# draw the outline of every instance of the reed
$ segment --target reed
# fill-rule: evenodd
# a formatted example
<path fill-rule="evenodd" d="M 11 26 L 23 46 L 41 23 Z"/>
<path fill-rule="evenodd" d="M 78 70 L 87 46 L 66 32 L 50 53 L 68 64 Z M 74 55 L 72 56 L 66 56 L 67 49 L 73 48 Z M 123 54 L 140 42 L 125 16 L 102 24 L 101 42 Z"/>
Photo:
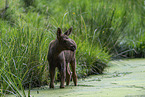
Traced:
<path fill-rule="evenodd" d="M 17 96 L 25 96 L 28 94 L 23 90 L 26 88 L 34 87 L 48 84 L 49 82 L 48 64 L 46 58 L 48 51 L 49 42 L 56 38 L 56 29 L 59 27 L 63 28 L 62 30 L 64 31 L 71 26 L 73 26 L 73 34 L 69 37 L 75 41 L 78 47 L 76 52 L 77 66 L 77 73 L 78 77 L 84 77 L 90 74 L 95 74 L 102 73 L 107 64 L 112 57 L 116 58 L 119 57 L 145 57 L 145 49 L 144 51 L 145 38 L 144 31 L 145 33 L 144 24 L 145 13 L 144 4 L 144 0 L 134 0 L 130 1 L 122 0 L 109 0 L 111 1 L 103 0 L 75 0 L 71 1 L 67 0 L 63 0 L 63 2 L 59 0 L 31 0 L 34 2 L 31 3 L 26 0 L 22 1 L 18 0 L 9 0 L 9 7 L 4 15 L 4 18 L 0 18 L 0 76 L 0 93 L 3 97 L 7 93 L 11 93 Z M 0 1 L 0 8 L 3 9 L 4 2 Z M 30 90 L 29 95 L 30 97 Z"/>

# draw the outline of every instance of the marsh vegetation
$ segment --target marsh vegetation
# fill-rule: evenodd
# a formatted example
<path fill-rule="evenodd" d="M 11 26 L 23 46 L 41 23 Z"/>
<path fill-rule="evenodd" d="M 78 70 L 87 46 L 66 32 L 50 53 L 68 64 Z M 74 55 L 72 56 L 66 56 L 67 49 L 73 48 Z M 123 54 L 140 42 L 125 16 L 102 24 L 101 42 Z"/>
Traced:
<path fill-rule="evenodd" d="M 76 55 L 77 67 L 76 71 L 79 78 L 83 78 L 89 75 L 102 73 L 104 69 L 108 64 L 111 59 L 126 58 L 138 58 L 145 57 L 145 4 L 144 0 L 92 0 L 63 0 L 63 3 L 61 0 L 0 0 L 0 76 L 0 95 L 4 96 L 7 92 L 19 96 L 26 96 L 24 89 L 29 89 L 29 90 L 33 87 L 39 87 L 44 85 L 48 85 L 50 80 L 49 75 L 47 58 L 48 48 L 50 41 L 56 38 L 56 30 L 59 26 L 64 31 L 72 26 L 73 26 L 73 34 L 69 37 L 76 41 L 77 47 Z M 7 1 L 8 8 L 5 7 Z M 58 79 L 57 73 L 55 79 Z M 20 92 L 21 89 L 24 92 Z M 27 94 L 30 95 L 30 93 Z"/>

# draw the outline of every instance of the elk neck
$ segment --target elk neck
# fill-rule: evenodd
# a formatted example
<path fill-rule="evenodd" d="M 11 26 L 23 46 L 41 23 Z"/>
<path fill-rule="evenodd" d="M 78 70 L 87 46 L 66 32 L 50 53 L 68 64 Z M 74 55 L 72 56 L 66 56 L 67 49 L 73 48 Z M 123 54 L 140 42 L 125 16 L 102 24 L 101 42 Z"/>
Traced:
<path fill-rule="evenodd" d="M 59 42 L 58 39 L 56 39 L 52 48 L 52 53 L 54 56 L 58 56 L 63 50 L 63 48 Z"/>

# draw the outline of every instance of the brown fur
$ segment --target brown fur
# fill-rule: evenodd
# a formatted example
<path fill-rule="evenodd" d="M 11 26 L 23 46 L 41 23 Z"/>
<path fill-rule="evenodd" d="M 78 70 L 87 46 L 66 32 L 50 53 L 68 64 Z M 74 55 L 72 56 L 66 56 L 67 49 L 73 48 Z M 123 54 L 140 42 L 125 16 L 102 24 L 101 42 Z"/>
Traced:
<path fill-rule="evenodd" d="M 67 37 L 71 34 L 72 28 L 72 27 L 68 30 L 67 30 L 63 35 L 61 30 L 62 29 L 58 28 L 57 33 L 57 39 L 54 40 L 50 42 L 48 54 L 48 60 L 49 64 L 50 80 L 50 88 L 54 88 L 55 69 L 57 66 L 58 68 L 59 69 L 61 78 L 60 79 L 61 81 L 60 88 L 64 88 L 65 86 L 64 87 L 65 80 L 66 78 L 66 85 L 70 85 L 69 84 L 71 77 L 71 71 L 69 65 L 70 64 L 71 64 L 72 72 L 73 79 L 75 87 L 77 85 L 77 81 L 76 68 L 76 62 L 75 55 L 76 47 L 77 47 L 75 42 L 71 39 Z"/>

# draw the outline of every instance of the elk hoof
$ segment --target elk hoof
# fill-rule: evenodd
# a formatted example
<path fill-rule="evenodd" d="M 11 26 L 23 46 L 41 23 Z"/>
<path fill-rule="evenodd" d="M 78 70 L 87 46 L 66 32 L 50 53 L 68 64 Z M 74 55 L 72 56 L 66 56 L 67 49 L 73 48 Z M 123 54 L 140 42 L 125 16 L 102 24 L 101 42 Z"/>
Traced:
<path fill-rule="evenodd" d="M 50 88 L 54 88 L 54 85 L 52 84 L 50 84 Z"/>
<path fill-rule="evenodd" d="M 65 88 L 65 86 L 60 86 L 60 88 Z"/>

